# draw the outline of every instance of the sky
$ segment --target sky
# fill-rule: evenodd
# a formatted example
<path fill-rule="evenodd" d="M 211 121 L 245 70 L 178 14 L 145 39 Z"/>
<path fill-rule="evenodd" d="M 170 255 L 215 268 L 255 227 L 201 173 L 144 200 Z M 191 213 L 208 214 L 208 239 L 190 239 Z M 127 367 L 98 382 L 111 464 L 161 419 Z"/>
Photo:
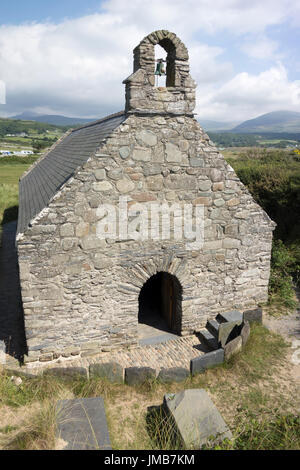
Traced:
<path fill-rule="evenodd" d="M 99 118 L 108 114 L 124 109 L 125 95 L 123 80 L 132 73 L 132 50 L 145 36 L 158 29 L 166 29 L 177 34 L 189 50 L 191 75 L 197 83 L 197 102 L 195 111 L 199 119 L 232 122 L 240 122 L 271 111 L 284 110 L 300 111 L 300 0 L 194 0 L 25 0 L 0 1 L 0 117 L 11 116 L 27 111 L 45 114 L 62 114 L 74 117 Z"/>

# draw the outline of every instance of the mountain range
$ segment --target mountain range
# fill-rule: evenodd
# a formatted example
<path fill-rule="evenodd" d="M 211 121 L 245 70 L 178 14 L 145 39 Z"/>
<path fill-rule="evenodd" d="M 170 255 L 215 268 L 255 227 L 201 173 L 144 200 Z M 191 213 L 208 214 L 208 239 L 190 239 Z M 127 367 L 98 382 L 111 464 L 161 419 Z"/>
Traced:
<path fill-rule="evenodd" d="M 208 120 L 199 120 L 200 125 L 207 131 L 219 132 L 246 133 L 251 133 L 255 134 L 262 133 L 279 132 L 292 133 L 300 133 L 300 112 L 288 111 L 274 111 L 240 123 L 236 121 L 228 122 L 223 122 Z M 43 115 L 30 112 L 25 112 L 23 113 L 12 117 L 12 119 L 26 120 L 30 120 L 62 126 L 71 126 L 91 122 L 99 118 L 89 118 L 91 119 L 73 117 L 69 117 L 61 115 Z"/>
<path fill-rule="evenodd" d="M 73 117 L 69 117 L 61 115 L 42 115 L 37 113 L 29 112 L 24 112 L 24 113 L 11 117 L 11 119 L 33 121 L 48 123 L 53 125 L 64 126 L 70 126 L 79 124 L 83 124 L 97 120 L 98 118 L 89 118 L 91 119 Z"/>

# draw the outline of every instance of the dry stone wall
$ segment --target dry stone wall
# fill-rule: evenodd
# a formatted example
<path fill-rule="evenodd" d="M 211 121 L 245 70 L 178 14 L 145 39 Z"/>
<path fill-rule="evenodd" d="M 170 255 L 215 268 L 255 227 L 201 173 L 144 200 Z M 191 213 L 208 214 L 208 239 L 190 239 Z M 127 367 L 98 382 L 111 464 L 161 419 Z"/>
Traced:
<path fill-rule="evenodd" d="M 188 334 L 203 328 L 208 320 L 220 312 L 234 308 L 245 310 L 267 300 L 267 294 L 273 224 L 263 210 L 259 207 L 194 118 L 187 116 L 135 115 L 131 114 L 102 144 L 95 154 L 64 186 L 18 241 L 19 262 L 27 341 L 29 350 L 27 361 L 47 361 L 62 355 L 66 356 L 104 351 L 135 344 L 137 340 L 138 312 L 138 298 L 141 288 L 150 276 L 161 270 L 176 276 L 182 287 L 182 315 L 181 334 Z M 103 203 L 118 205 L 120 196 L 129 196 L 128 207 L 135 202 L 150 204 L 157 202 L 200 204 L 204 206 L 205 223 L 203 248 L 197 250 L 187 250 L 185 240 L 153 240 L 99 239 L 96 233 L 99 216 L 96 209 Z"/>

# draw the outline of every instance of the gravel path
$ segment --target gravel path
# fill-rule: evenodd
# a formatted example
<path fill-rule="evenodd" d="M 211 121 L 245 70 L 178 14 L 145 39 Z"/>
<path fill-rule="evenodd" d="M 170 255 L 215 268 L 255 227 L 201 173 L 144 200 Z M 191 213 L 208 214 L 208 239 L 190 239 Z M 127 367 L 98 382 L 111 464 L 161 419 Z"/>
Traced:
<path fill-rule="evenodd" d="M 279 317 L 275 317 L 270 315 L 265 314 L 263 321 L 264 325 L 269 329 L 281 335 L 287 339 L 296 339 L 300 340 L 300 289 L 296 289 L 296 294 L 299 301 L 298 307 L 294 313 L 287 315 L 283 315 Z"/>

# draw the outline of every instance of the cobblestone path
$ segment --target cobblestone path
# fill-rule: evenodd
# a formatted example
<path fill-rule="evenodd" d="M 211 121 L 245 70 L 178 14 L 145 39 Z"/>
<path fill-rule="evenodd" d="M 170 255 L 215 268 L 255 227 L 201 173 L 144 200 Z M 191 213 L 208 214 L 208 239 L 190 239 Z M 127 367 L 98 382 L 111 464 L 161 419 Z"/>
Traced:
<path fill-rule="evenodd" d="M 90 358 L 87 362 L 91 363 L 98 362 L 108 362 L 112 361 L 117 362 L 124 367 L 137 366 L 146 366 L 154 368 L 158 371 L 163 368 L 180 367 L 190 368 L 190 360 L 205 353 L 205 350 L 203 346 L 195 335 L 190 335 L 192 336 L 179 337 L 160 344 L 139 346 L 133 349 L 126 351 L 121 351 L 108 353 L 104 353 L 96 358 Z"/>

